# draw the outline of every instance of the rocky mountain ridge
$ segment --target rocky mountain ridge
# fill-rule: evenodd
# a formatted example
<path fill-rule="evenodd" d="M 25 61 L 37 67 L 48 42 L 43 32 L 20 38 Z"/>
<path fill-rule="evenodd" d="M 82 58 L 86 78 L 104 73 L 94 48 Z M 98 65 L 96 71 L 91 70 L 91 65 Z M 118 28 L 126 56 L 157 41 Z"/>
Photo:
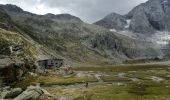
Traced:
<path fill-rule="evenodd" d="M 133 9 L 127 14 L 125 15 L 121 15 L 113 13 L 108 15 L 103 19 L 95 23 L 97 25 L 99 25 L 105 27 L 109 29 L 113 29 L 121 31 L 124 30 L 128 30 L 137 33 L 147 34 L 152 34 L 156 32 L 157 31 L 170 31 L 170 23 L 169 25 L 170 17 L 170 1 L 168 0 L 150 0 L 137 6 Z"/>
<path fill-rule="evenodd" d="M 61 57 L 68 61 L 72 63 L 78 63 L 101 64 L 106 64 L 111 63 L 109 64 L 121 63 L 129 59 L 142 58 L 153 58 L 157 57 L 161 54 L 160 51 L 152 47 L 152 43 L 143 41 L 139 41 L 119 34 L 115 32 L 112 32 L 105 28 L 96 25 L 90 24 L 85 23 L 78 18 L 68 14 L 54 15 L 50 14 L 44 15 L 38 15 L 23 11 L 22 9 L 14 5 L 0 5 L 0 9 L 9 17 L 11 21 L 1 21 L 1 24 L 5 24 L 5 25 L 9 24 L 12 28 L 8 26 L 4 29 L 16 32 L 21 35 L 31 40 L 35 44 L 33 45 L 38 45 L 42 47 L 44 54 L 51 55 L 55 57 Z M 1 19 L 7 19 L 3 15 Z M 126 24 L 125 23 L 120 23 L 120 26 Z M 120 15 L 116 16 L 119 18 Z"/>

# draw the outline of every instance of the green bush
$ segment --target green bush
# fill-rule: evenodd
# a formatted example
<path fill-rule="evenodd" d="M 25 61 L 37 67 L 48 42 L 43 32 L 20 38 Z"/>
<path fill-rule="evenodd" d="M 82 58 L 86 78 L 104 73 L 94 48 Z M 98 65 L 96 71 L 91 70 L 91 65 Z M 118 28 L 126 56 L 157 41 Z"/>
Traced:
<path fill-rule="evenodd" d="M 140 84 L 132 84 L 132 85 L 129 90 L 129 91 L 127 92 L 132 93 L 139 96 L 143 96 L 148 94 L 146 90 L 149 86 L 149 85 L 142 83 L 138 83 Z"/>

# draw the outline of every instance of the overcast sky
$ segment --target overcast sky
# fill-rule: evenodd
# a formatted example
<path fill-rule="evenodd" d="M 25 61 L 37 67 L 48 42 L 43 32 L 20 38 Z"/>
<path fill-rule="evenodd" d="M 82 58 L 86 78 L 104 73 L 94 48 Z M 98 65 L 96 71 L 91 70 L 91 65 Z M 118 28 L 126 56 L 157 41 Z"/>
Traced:
<path fill-rule="evenodd" d="M 91 23 L 96 21 L 102 18 L 108 14 L 114 12 L 121 14 L 123 14 L 128 13 L 131 9 L 139 4 L 148 1 L 146 0 L 0 0 L 0 4 L 13 4 L 18 6 L 27 11 L 38 14 L 44 14 L 49 13 L 58 14 L 65 13 L 69 13 L 78 17 L 82 19 L 83 21 Z"/>

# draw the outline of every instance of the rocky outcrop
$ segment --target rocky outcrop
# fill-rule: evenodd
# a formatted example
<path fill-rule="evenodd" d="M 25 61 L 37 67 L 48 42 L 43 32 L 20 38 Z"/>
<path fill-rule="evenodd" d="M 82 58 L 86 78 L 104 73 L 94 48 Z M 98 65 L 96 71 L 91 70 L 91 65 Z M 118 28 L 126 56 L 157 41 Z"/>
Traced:
<path fill-rule="evenodd" d="M 46 18 L 60 21 L 73 21 L 82 22 L 80 18 L 73 16 L 69 14 L 60 14 L 56 15 L 48 13 L 48 14 L 40 16 L 42 17 L 46 17 Z"/>
<path fill-rule="evenodd" d="M 114 61 L 120 62 L 119 61 L 123 60 L 123 61 L 128 59 L 143 58 L 154 58 L 160 55 L 159 50 L 155 48 L 151 45 L 155 45 L 153 43 L 144 41 L 138 41 L 138 40 L 125 37 L 124 36 L 124 40 L 120 40 L 116 38 L 115 37 L 114 35 L 105 33 L 107 34 L 96 34 L 95 37 L 92 37 L 88 40 L 91 47 L 92 48 L 99 51 L 100 52 L 106 56 Z M 121 60 L 119 60 L 120 58 Z"/>
<path fill-rule="evenodd" d="M 9 87 L 4 88 L 6 87 L 4 87 L 2 91 L 0 91 L 0 99 L 2 99 L 15 98 L 12 100 L 37 100 L 37 98 L 41 96 L 43 93 L 42 89 L 38 85 L 36 86 L 31 86 L 27 87 L 27 89 L 26 90 L 22 92 L 22 89 L 20 88 L 15 88 L 13 89 Z"/>
<path fill-rule="evenodd" d="M 130 26 L 131 30 L 132 30 L 136 32 L 143 33 L 154 33 L 156 31 L 170 31 L 170 23 L 169 25 L 170 17 L 170 1 L 168 0 L 149 0 L 149 1 L 140 5 L 136 7 L 126 15 L 127 17 L 132 18 L 132 24 Z M 139 27 L 143 28 L 144 29 L 139 29 Z"/>
<path fill-rule="evenodd" d="M 2 9 L 3 7 L 4 9 L 4 10 L 12 12 L 15 12 L 20 13 L 24 11 L 19 7 L 15 5 L 8 4 L 6 5 L 0 5 Z"/>
<path fill-rule="evenodd" d="M 114 13 L 107 15 L 105 18 L 95 23 L 97 25 L 103 26 L 109 29 L 123 30 L 127 24 L 126 19 L 124 16 Z"/>
<path fill-rule="evenodd" d="M 21 93 L 22 93 L 22 89 L 21 88 L 7 89 L 4 88 L 2 92 L 0 92 L 0 99 L 13 98 L 17 96 Z"/>
<path fill-rule="evenodd" d="M 37 100 L 39 96 L 40 96 L 44 93 L 43 92 L 39 86 L 29 86 L 26 90 L 14 99 L 15 100 Z"/>
<path fill-rule="evenodd" d="M 154 33 L 157 31 L 170 31 L 170 1 L 168 0 L 150 0 L 145 3 L 143 3 L 137 6 L 133 9 L 127 14 L 119 17 L 121 20 L 123 17 L 123 21 L 121 21 L 121 22 L 125 22 L 124 23 L 123 27 L 124 26 L 123 30 L 127 30 L 126 29 L 137 33 L 150 34 Z M 113 16 L 109 15 L 107 16 L 111 16 L 106 18 L 105 18 L 100 21 L 96 22 L 95 24 L 102 26 L 103 26 L 110 29 L 114 28 L 115 29 L 120 29 L 118 28 L 117 27 L 120 22 L 119 20 L 118 22 L 117 20 L 117 15 L 119 14 L 114 14 Z M 127 20 L 131 20 L 130 21 L 128 29 L 125 25 L 129 23 L 126 23 Z M 111 26 L 106 26 L 109 25 Z"/>

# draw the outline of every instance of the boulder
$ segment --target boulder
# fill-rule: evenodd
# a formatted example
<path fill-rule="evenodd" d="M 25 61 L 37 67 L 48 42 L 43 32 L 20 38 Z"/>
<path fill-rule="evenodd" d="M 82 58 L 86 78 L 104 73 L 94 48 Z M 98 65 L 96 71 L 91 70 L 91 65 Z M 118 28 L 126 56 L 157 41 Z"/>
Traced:
<path fill-rule="evenodd" d="M 15 100 L 37 100 L 38 97 L 39 99 L 39 95 L 40 97 L 43 93 L 42 89 L 38 86 L 29 86 L 25 91 L 14 99 Z"/>
<path fill-rule="evenodd" d="M 22 93 L 22 89 L 20 88 L 16 88 L 8 90 L 3 90 L 0 94 L 0 99 L 13 98 L 17 96 Z"/>
<path fill-rule="evenodd" d="M 6 94 L 5 98 L 13 98 L 17 96 L 22 93 L 22 89 L 20 88 L 16 88 L 14 89 L 13 89 Z"/>

